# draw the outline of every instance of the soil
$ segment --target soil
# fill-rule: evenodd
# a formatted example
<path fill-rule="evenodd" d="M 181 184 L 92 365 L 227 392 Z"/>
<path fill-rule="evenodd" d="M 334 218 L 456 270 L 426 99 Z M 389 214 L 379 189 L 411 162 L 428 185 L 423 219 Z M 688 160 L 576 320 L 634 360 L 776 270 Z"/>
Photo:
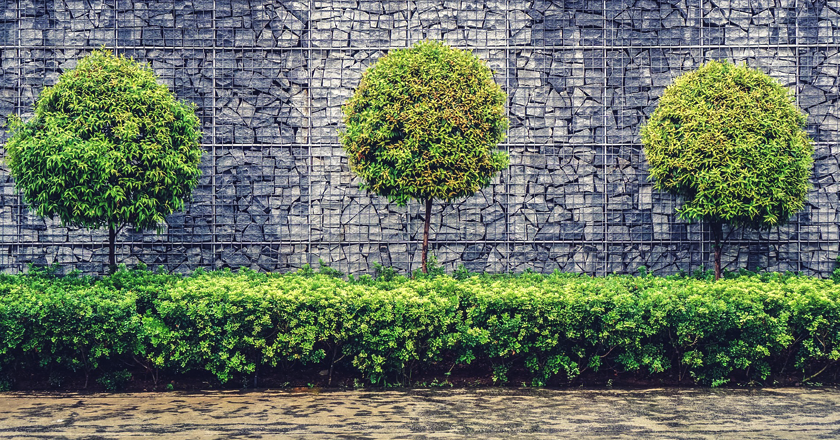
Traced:
<path fill-rule="evenodd" d="M 109 389 L 93 375 L 86 381 L 83 375 L 70 372 L 37 371 L 26 374 L 16 373 L 10 389 L 16 391 L 52 391 L 90 393 L 112 391 L 128 392 L 221 390 L 268 389 L 286 389 L 294 391 L 303 391 L 313 389 L 353 389 L 364 388 L 373 389 L 438 388 L 479 388 L 505 386 L 520 387 L 532 386 L 531 375 L 523 369 L 511 369 L 508 373 L 506 382 L 494 382 L 492 366 L 488 364 L 474 363 L 470 365 L 441 365 L 437 368 L 409 376 L 388 378 L 377 383 L 370 383 L 357 372 L 337 369 L 330 374 L 329 370 L 321 367 L 284 371 L 279 368 L 262 369 L 251 375 L 236 375 L 228 382 L 222 383 L 213 375 L 207 372 L 161 375 L 154 381 L 152 375 L 140 368 L 127 368 L 132 378 L 125 384 Z M 674 373 L 648 374 L 641 372 L 620 372 L 610 369 L 603 369 L 599 371 L 587 370 L 570 380 L 561 374 L 553 377 L 544 388 L 561 389 L 641 389 L 665 387 L 691 388 L 700 387 L 691 377 L 680 377 Z M 763 381 L 752 380 L 745 374 L 733 376 L 725 387 L 784 387 L 837 385 L 839 369 L 833 369 L 822 374 L 804 385 L 802 373 L 775 376 Z"/>

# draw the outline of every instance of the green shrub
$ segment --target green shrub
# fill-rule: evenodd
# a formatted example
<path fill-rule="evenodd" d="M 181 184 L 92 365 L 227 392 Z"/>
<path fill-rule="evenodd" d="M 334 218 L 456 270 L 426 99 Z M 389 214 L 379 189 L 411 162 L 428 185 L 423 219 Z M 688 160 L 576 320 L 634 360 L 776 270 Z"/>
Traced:
<path fill-rule="evenodd" d="M 681 219 L 709 221 L 715 246 L 715 278 L 720 279 L 722 224 L 764 229 L 780 225 L 803 208 L 806 199 L 813 160 L 811 140 L 805 131 L 806 116 L 795 106 L 792 94 L 774 79 L 757 70 L 725 62 L 711 61 L 695 71 L 680 76 L 666 89 L 656 109 L 640 132 L 655 188 L 681 196 L 684 202 L 677 212 Z"/>
<path fill-rule="evenodd" d="M 7 294 L 0 296 L 0 364 L 6 366 L 18 364 L 19 369 L 28 365 L 37 369 L 55 365 L 84 375 L 86 387 L 91 373 L 99 367 L 101 362 L 140 350 L 141 317 L 135 309 L 136 297 L 130 292 L 113 290 L 103 287 L 46 282 L 29 284 L 22 283 L 10 286 Z"/>
<path fill-rule="evenodd" d="M 251 374 L 259 364 L 288 368 L 299 363 L 308 365 L 327 362 L 330 367 L 344 360 L 374 382 L 382 381 L 390 374 L 399 377 L 406 376 L 415 363 L 436 358 L 448 337 L 444 327 L 455 319 L 455 298 L 434 296 L 422 297 L 413 289 L 392 285 L 386 290 L 351 284 L 323 275 L 273 277 L 251 280 L 238 275 L 208 274 L 185 280 L 161 296 L 156 303 L 161 322 L 172 335 L 164 348 L 156 347 L 157 351 L 171 353 L 172 361 L 182 369 L 205 368 L 224 382 L 230 379 L 232 373 Z"/>
<path fill-rule="evenodd" d="M 384 266 L 377 262 L 373 262 L 374 272 L 374 279 L 381 281 L 392 281 L 399 276 L 398 271 L 392 267 Z"/>
<path fill-rule="evenodd" d="M 131 373 L 124 369 L 105 373 L 96 381 L 103 386 L 107 391 L 112 392 L 119 391 L 125 388 L 132 378 Z"/>
<path fill-rule="evenodd" d="M 42 91 L 35 106 L 34 118 L 24 123 L 15 116 L 9 118 L 10 138 L 6 145 L 6 159 L 17 189 L 22 193 L 24 201 L 40 216 L 58 216 L 63 224 L 91 228 L 107 227 L 109 232 L 109 255 L 110 273 L 116 270 L 115 249 L 116 234 L 126 225 L 147 229 L 159 227 L 167 215 L 181 209 L 197 182 L 201 155 L 199 121 L 194 112 L 195 105 L 178 102 L 165 86 L 158 83 L 152 70 L 129 59 L 102 50 L 94 52 L 80 60 L 77 67 L 62 74 L 57 84 Z"/>
<path fill-rule="evenodd" d="M 343 107 L 346 130 L 341 133 L 341 141 L 348 155 L 352 170 L 362 178 L 362 187 L 402 206 L 412 199 L 425 203 L 425 217 L 422 268 L 425 273 L 432 200 L 448 202 L 470 196 L 489 184 L 494 175 L 508 166 L 508 154 L 493 150 L 503 140 L 508 124 L 504 108 L 506 95 L 494 81 L 492 71 L 470 52 L 451 48 L 439 42 L 426 41 L 415 44 L 412 48 L 395 50 L 380 59 L 365 72 L 355 93 Z"/>
<path fill-rule="evenodd" d="M 109 278 L 45 278 L 38 275 L 0 276 L 0 376 L 8 388 L 20 375 L 70 373 L 98 377 L 102 386 L 120 388 L 130 372 L 149 373 L 158 384 L 160 375 L 209 372 L 222 383 L 252 375 L 257 371 L 337 370 L 379 384 L 411 384 L 414 374 L 476 365 L 477 375 L 490 374 L 501 384 L 526 375 L 533 385 L 562 384 L 589 371 L 628 372 L 644 376 L 667 374 L 686 381 L 715 386 L 727 383 L 770 383 L 781 375 L 796 372 L 804 382 L 836 371 L 840 353 L 840 284 L 791 274 L 744 275 L 715 282 L 683 277 L 674 278 L 617 276 L 598 278 L 557 273 L 547 276 L 532 273 L 505 277 L 462 274 L 462 281 L 446 276 L 417 279 L 398 277 L 385 281 L 348 281 L 321 274 L 262 274 L 251 271 L 202 272 L 187 277 L 122 270 Z"/>
<path fill-rule="evenodd" d="M 330 276 L 336 278 L 344 278 L 344 273 L 336 269 L 329 267 L 326 262 L 319 258 L 319 273 L 325 275 Z"/>

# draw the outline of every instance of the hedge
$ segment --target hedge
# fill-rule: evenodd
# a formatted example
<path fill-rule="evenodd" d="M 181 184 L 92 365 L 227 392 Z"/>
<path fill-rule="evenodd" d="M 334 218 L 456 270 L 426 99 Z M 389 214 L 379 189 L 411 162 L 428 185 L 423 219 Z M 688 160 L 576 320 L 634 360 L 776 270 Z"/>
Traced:
<path fill-rule="evenodd" d="M 125 366 L 146 371 L 157 380 L 162 375 L 203 372 L 212 374 L 222 383 L 263 370 L 293 371 L 301 368 L 339 370 L 371 383 L 409 383 L 413 374 L 479 365 L 489 366 L 495 381 L 505 384 L 513 371 L 534 385 L 561 384 L 588 371 L 630 372 L 646 376 L 666 373 L 691 382 L 718 387 L 736 378 L 768 384 L 779 375 L 794 373 L 809 381 L 832 369 L 840 355 L 840 286 L 832 281 L 793 275 L 766 274 L 711 282 L 687 277 L 620 276 L 594 277 L 563 274 L 504 276 L 441 276 L 412 279 L 399 276 L 347 280 L 305 270 L 295 274 L 260 274 L 249 271 L 198 272 L 186 277 L 123 269 L 110 277 L 52 277 L 44 274 L 0 276 L 0 378 L 6 388 L 25 372 L 70 371 L 109 385 L 115 376 L 125 379 Z"/>

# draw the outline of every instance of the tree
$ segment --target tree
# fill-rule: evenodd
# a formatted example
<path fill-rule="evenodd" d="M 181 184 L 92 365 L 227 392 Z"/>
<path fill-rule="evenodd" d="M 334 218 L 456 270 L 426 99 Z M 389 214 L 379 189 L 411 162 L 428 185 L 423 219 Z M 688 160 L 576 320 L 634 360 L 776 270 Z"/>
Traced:
<path fill-rule="evenodd" d="M 813 149 L 810 139 L 805 131 L 806 117 L 796 106 L 793 95 L 778 82 L 760 71 L 728 62 L 711 61 L 695 71 L 680 76 L 667 88 L 646 125 L 642 127 L 641 136 L 655 188 L 681 196 L 684 202 L 677 212 L 679 217 L 690 221 L 699 220 L 708 222 L 714 242 L 715 279 L 720 279 L 722 224 L 758 229 L 768 229 L 782 224 L 803 208 L 809 186 Z"/>
<path fill-rule="evenodd" d="M 63 224 L 91 228 L 107 227 L 109 232 L 109 268 L 112 273 L 116 268 L 115 249 L 116 234 L 127 224 L 143 230 L 158 227 L 168 214 L 180 209 L 196 184 L 200 173 L 198 166 L 201 156 L 199 121 L 192 105 L 177 101 L 165 85 L 157 83 L 155 74 L 149 67 L 100 49 L 80 60 L 76 68 L 62 74 L 56 85 L 44 89 L 37 99 L 33 118 L 25 123 L 15 116 L 9 117 L 10 137 L 6 145 L 6 159 L 16 186 L 25 201 L 40 217 L 58 216 Z"/>
<path fill-rule="evenodd" d="M 493 80 L 493 72 L 471 52 L 451 48 L 440 42 L 429 41 L 416 43 L 412 48 L 395 50 L 379 60 L 365 72 L 355 93 L 343 107 L 346 130 L 340 134 L 353 171 L 363 179 L 362 188 L 385 197 L 401 206 L 413 198 L 425 204 L 422 258 L 422 270 L 426 272 L 429 228 L 432 204 L 435 199 L 447 202 L 470 196 L 489 184 L 494 175 L 508 166 L 508 154 L 493 150 L 504 138 L 508 124 L 504 106 L 507 96 Z"/>

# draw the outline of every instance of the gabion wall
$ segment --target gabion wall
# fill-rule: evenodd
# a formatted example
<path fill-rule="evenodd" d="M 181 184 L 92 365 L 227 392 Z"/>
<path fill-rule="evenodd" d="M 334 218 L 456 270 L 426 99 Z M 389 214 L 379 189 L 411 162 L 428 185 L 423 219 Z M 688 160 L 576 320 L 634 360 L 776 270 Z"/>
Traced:
<path fill-rule="evenodd" d="M 196 103 L 203 122 L 203 177 L 186 212 L 170 216 L 162 233 L 126 231 L 121 234 L 118 259 L 130 265 L 140 262 L 173 270 L 245 266 L 265 271 L 287 271 L 322 259 L 344 272 L 367 273 L 375 261 L 404 271 L 418 268 L 423 215 L 417 203 L 402 209 L 359 191 L 338 141 L 342 103 L 352 94 L 364 69 L 390 49 L 406 47 L 421 39 L 442 39 L 455 46 L 472 49 L 496 71 L 496 79 L 509 96 L 510 131 L 502 147 L 510 153 L 512 166 L 481 193 L 454 205 L 435 204 L 432 222 L 432 253 L 451 270 L 460 262 L 473 271 L 571 271 L 595 274 L 635 272 L 641 265 L 661 275 L 712 266 L 708 227 L 675 219 L 676 198 L 652 191 L 639 139 L 639 128 L 669 82 L 710 59 L 728 59 L 762 69 L 796 93 L 799 106 L 809 115 L 809 131 L 816 143 L 815 165 L 808 207 L 785 227 L 764 232 L 731 231 L 723 260 L 727 269 L 759 267 L 827 275 L 839 250 L 840 56 L 840 3 L 836 0 L 704 0 L 436 1 L 342 0 L 324 1 L 210 0 L 145 2 L 132 0 L 0 0 L 0 120 L 11 112 L 29 116 L 38 93 L 89 51 L 104 46 L 148 63 L 178 97 Z M 5 170 L 0 175 L 0 269 L 12 272 L 55 262 L 87 272 L 101 272 L 107 258 L 106 232 L 64 228 L 55 220 L 42 220 L 28 213 Z"/>

